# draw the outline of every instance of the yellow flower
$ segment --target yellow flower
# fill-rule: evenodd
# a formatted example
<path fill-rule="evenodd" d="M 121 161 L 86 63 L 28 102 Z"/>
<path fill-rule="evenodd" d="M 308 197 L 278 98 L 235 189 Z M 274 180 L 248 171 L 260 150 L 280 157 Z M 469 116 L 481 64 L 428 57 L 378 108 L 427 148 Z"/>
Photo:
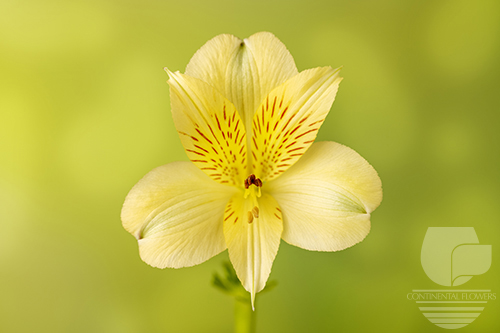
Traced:
<path fill-rule="evenodd" d="M 312 143 L 334 100 L 340 82 L 339 69 L 324 67 L 298 72 L 292 57 L 284 45 L 272 33 L 262 32 L 243 40 L 230 35 L 220 35 L 207 42 L 191 59 L 184 73 L 168 71 L 173 119 L 183 145 L 191 162 L 174 162 L 154 169 L 135 185 L 126 198 L 121 215 L 124 228 L 138 239 L 141 258 L 151 266 L 179 268 L 200 264 L 226 249 L 241 282 L 254 301 L 255 294 L 264 288 L 281 240 L 293 245 L 314 251 L 338 251 L 349 247 L 363 240 L 370 230 L 370 213 L 380 204 L 382 197 L 381 182 L 375 170 L 352 149 L 334 142 Z"/>

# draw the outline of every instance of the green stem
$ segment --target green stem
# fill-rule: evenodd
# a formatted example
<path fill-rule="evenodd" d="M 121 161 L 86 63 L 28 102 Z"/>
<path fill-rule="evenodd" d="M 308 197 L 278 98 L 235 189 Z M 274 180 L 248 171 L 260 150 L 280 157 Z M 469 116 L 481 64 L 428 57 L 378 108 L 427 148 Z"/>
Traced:
<path fill-rule="evenodd" d="M 256 312 L 252 310 L 251 304 L 248 299 L 243 299 L 235 298 L 235 333 L 256 333 Z"/>

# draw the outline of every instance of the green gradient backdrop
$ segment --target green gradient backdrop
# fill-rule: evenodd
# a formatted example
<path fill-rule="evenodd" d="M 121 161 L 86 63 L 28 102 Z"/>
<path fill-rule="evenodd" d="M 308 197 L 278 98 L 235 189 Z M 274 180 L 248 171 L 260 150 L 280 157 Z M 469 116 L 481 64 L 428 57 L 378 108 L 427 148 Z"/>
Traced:
<path fill-rule="evenodd" d="M 270 278 L 279 281 L 278 287 L 258 300 L 258 332 L 422 332 L 444 332 L 424 319 L 414 302 L 405 299 L 411 289 L 438 288 L 423 272 L 420 262 L 420 248 L 428 226 L 474 226 L 481 243 L 494 245 L 491 271 L 468 282 L 466 287 L 500 290 L 500 215 L 499 101 L 500 51 L 500 2 L 496 0 L 376 1 L 137 1 L 16 1 L 0 1 L 0 217 L 0 332 L 232 332 L 232 300 L 209 285 L 212 274 L 228 256 L 226 252 L 199 266 L 180 270 L 151 268 L 140 260 L 135 239 L 121 228 L 120 211 L 126 193 L 145 174 L 157 166 L 178 160 L 187 160 L 172 122 L 164 66 L 183 71 L 192 54 L 208 40 L 221 32 L 245 37 L 262 30 L 274 32 L 292 52 L 299 70 L 325 65 L 344 66 L 342 83 L 334 106 L 317 139 L 337 141 L 355 149 L 377 169 L 384 185 L 384 201 L 372 216 L 372 231 L 363 243 L 339 253 L 313 253 L 282 243 Z M 480 317 L 461 332 L 500 331 L 500 300 L 490 302 Z"/>

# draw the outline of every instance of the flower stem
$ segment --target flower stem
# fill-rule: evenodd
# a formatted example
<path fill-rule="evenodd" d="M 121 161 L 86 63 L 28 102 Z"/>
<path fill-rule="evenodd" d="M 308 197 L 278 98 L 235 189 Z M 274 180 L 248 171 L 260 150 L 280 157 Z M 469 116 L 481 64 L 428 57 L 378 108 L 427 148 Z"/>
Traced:
<path fill-rule="evenodd" d="M 252 310 L 252 306 L 248 299 L 243 299 L 236 297 L 235 300 L 235 313 L 234 311 L 235 319 L 234 323 L 235 325 L 235 333 L 256 333 L 256 311 Z"/>

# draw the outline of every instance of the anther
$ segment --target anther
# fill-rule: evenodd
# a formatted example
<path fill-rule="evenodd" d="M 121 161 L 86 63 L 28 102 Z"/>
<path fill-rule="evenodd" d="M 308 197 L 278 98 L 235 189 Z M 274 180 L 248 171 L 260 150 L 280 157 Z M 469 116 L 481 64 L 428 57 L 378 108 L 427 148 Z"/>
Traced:
<path fill-rule="evenodd" d="M 254 217 L 251 211 L 248 211 L 248 222 L 250 225 L 253 221 Z"/>
<path fill-rule="evenodd" d="M 252 210 L 252 213 L 255 218 L 258 218 L 259 216 L 259 209 L 256 205 Z"/>
<path fill-rule="evenodd" d="M 250 175 L 250 176 L 245 179 L 244 184 L 245 188 L 247 189 L 252 185 L 254 185 L 258 187 L 262 187 L 262 181 L 253 174 Z"/>

